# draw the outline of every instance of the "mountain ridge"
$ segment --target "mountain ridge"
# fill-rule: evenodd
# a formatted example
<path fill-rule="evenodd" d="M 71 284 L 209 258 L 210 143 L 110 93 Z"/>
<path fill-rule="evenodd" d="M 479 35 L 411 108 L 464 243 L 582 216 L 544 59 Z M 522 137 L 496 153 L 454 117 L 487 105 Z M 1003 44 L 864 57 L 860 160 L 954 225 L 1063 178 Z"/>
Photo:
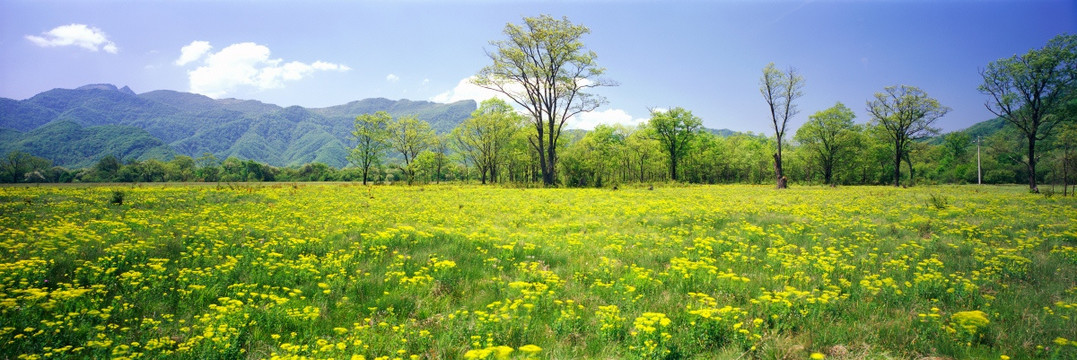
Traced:
<path fill-rule="evenodd" d="M 169 90 L 156 90 L 137 94 L 126 86 L 121 88 L 111 84 L 89 84 L 73 89 L 51 89 L 24 100 L 0 98 L 0 153 L 22 151 L 54 161 L 55 166 L 85 167 L 108 155 L 137 160 L 152 158 L 166 160 L 179 154 L 197 158 L 208 152 L 220 160 L 233 156 L 279 166 L 299 165 L 311 162 L 322 162 L 335 167 L 345 166 L 354 118 L 363 113 L 385 110 L 395 117 L 412 115 L 429 122 L 436 131 L 443 133 L 450 130 L 469 116 L 476 107 L 475 101 L 468 100 L 445 104 L 426 101 L 392 100 L 382 98 L 364 99 L 325 108 L 284 107 L 255 100 L 231 99 L 214 99 L 198 94 Z M 72 141 L 85 151 L 75 151 L 64 146 L 40 146 L 61 141 Z"/>

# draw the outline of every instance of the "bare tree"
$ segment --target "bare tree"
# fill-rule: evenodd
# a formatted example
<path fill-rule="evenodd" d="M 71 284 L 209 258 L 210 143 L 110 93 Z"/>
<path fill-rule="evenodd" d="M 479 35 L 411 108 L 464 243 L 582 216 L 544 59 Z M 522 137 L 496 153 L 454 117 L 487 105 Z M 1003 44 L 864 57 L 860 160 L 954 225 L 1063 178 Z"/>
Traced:
<path fill-rule="evenodd" d="M 495 50 L 486 52 L 494 64 L 482 68 L 473 81 L 476 85 L 503 93 L 526 110 L 536 131 L 535 136 L 529 139 L 531 146 L 537 150 L 544 185 L 554 185 L 556 177 L 557 146 L 564 123 L 575 115 L 593 110 L 605 103 L 605 98 L 584 92 L 589 89 L 602 86 L 611 86 L 616 84 L 600 78 L 606 69 L 597 66 L 595 62 L 596 54 L 586 49 L 579 39 L 590 31 L 586 26 L 572 24 L 566 17 L 559 20 L 547 15 L 534 18 L 524 18 L 524 25 L 507 24 L 503 32 L 509 39 L 491 42 Z"/>
<path fill-rule="evenodd" d="M 781 189 L 787 188 L 787 184 L 782 165 L 782 143 L 786 131 L 788 120 L 797 114 L 798 110 L 794 101 L 802 95 L 804 80 L 795 68 L 790 67 L 786 72 L 779 71 L 772 62 L 763 69 L 763 75 L 760 80 L 760 91 L 768 104 L 776 137 L 777 145 L 776 153 L 773 154 L 776 180 L 776 188 Z"/>

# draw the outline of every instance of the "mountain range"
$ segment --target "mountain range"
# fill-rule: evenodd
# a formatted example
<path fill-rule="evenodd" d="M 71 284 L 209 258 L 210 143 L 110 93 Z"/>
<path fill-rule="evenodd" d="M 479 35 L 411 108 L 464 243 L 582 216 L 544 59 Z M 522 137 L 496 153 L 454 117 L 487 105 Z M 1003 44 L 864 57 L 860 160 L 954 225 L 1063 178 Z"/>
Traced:
<path fill-rule="evenodd" d="M 22 101 L 0 97 L 0 152 L 21 151 L 52 160 L 55 165 L 71 168 L 88 167 L 107 154 L 123 159 L 167 159 L 177 155 L 185 155 L 197 158 L 208 152 L 221 160 L 231 156 L 254 160 L 276 166 L 297 165 L 319 161 L 335 167 L 345 167 L 354 119 L 359 114 L 386 111 L 395 117 L 413 115 L 429 123 L 439 133 L 447 132 L 468 117 L 476 107 L 475 101 L 468 100 L 447 104 L 411 100 L 366 99 L 324 108 L 284 107 L 252 100 L 214 99 L 202 95 L 166 90 L 160 90 L 137 94 L 128 87 L 119 88 L 110 84 L 94 84 L 72 89 L 52 89 Z"/>
<path fill-rule="evenodd" d="M 52 160 L 54 165 L 75 169 L 91 166 L 104 156 L 111 155 L 123 160 L 168 159 L 181 154 L 197 159 L 208 152 L 220 160 L 230 157 L 249 159 L 276 166 L 290 166 L 319 162 L 340 168 L 347 165 L 346 156 L 353 142 L 351 133 L 354 119 L 359 114 L 386 111 L 395 117 L 413 115 L 429 123 L 439 133 L 447 133 L 464 120 L 476 109 L 476 102 L 468 100 L 445 104 L 424 101 L 392 100 L 381 98 L 366 99 L 324 108 L 283 107 L 254 100 L 216 99 L 197 94 L 166 90 L 158 90 L 137 94 L 128 87 L 119 88 L 110 84 L 92 84 L 73 89 L 53 89 L 24 100 L 0 98 L 0 155 L 16 150 Z M 976 124 L 963 131 L 973 136 L 988 136 L 1007 125 L 1002 119 L 994 119 Z M 725 137 L 742 133 L 726 129 L 704 129 L 710 133 Z M 942 143 L 941 135 L 923 140 L 935 144 Z"/>

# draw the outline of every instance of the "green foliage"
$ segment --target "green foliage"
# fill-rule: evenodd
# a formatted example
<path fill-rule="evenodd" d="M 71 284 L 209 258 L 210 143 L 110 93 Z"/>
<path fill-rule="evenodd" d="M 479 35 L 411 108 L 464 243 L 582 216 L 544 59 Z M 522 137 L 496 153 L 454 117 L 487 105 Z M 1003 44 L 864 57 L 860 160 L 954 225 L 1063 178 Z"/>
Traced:
<path fill-rule="evenodd" d="M 32 174 L 50 169 L 51 161 L 19 151 L 14 151 L 8 153 L 0 162 L 0 182 L 12 182 L 10 183 L 25 182 L 34 178 Z"/>
<path fill-rule="evenodd" d="M 932 127 L 933 123 L 952 109 L 942 105 L 935 99 L 928 96 L 926 92 L 914 86 L 901 85 L 886 87 L 883 92 L 876 93 L 873 100 L 868 102 L 868 111 L 872 116 L 872 121 L 891 142 L 894 156 L 893 183 L 896 186 L 900 185 L 901 177 L 900 172 L 901 161 L 905 160 L 911 169 L 910 147 L 912 141 L 924 138 L 930 134 L 938 134 L 938 129 Z"/>
<path fill-rule="evenodd" d="M 666 154 L 668 161 L 670 178 L 674 181 L 678 180 L 678 163 L 689 149 L 692 140 L 699 132 L 702 127 L 702 120 L 695 116 L 691 112 L 680 107 L 676 107 L 665 111 L 652 110 L 649 125 Z"/>
<path fill-rule="evenodd" d="M 480 174 L 481 183 L 485 184 L 488 178 L 491 182 L 498 182 L 499 170 L 505 165 L 513 151 L 513 138 L 519 133 L 523 131 L 524 117 L 516 113 L 510 105 L 501 99 L 491 98 L 481 103 L 479 108 L 472 112 L 470 117 L 465 120 L 451 132 L 452 148 L 462 155 L 466 161 L 476 166 Z"/>
<path fill-rule="evenodd" d="M 493 63 L 480 70 L 473 82 L 479 86 L 503 93 L 525 109 L 537 131 L 531 144 L 536 148 L 544 185 L 554 185 L 558 146 L 563 126 L 568 119 L 578 114 L 593 110 L 605 103 L 605 98 L 587 92 L 594 87 L 615 85 L 601 78 L 605 71 L 595 61 L 597 55 L 585 47 L 580 38 L 591 32 L 586 26 L 574 24 L 565 17 L 559 20 L 547 15 L 536 17 L 525 17 L 523 25 L 507 24 L 504 30 L 507 39 L 490 42 L 496 49 L 486 52 Z"/>
<path fill-rule="evenodd" d="M 109 200 L 109 204 L 114 205 L 123 205 L 125 194 L 122 190 L 113 190 Z"/>
<path fill-rule="evenodd" d="M 1065 104 L 1073 98 L 1077 100 L 1077 35 L 1061 34 L 1052 39 L 1042 48 L 992 62 L 981 72 L 984 82 L 979 87 L 980 92 L 991 97 L 986 106 L 994 114 L 1012 124 L 1024 135 L 1027 146 L 1027 156 L 1023 161 L 1027 167 L 1029 189 L 1037 193 L 1036 143 L 1052 135 L 1055 127 L 1066 119 Z"/>
<path fill-rule="evenodd" d="M 104 154 L 112 154 L 125 159 L 144 159 L 152 157 L 170 158 L 176 154 L 167 145 L 140 129 L 128 126 L 108 125 L 84 127 L 76 123 L 68 121 L 57 121 L 16 136 L 11 142 L 0 143 L 0 152 L 20 151 L 51 160 L 57 165 L 75 168 L 90 166 Z"/>
<path fill-rule="evenodd" d="M 356 145 L 348 155 L 348 160 L 363 172 L 362 181 L 365 186 L 369 178 L 370 169 L 379 164 L 384 151 L 389 147 L 388 138 L 390 134 L 388 127 L 393 118 L 383 110 L 372 114 L 365 114 L 357 116 L 354 121 L 354 129 L 351 133 L 355 140 Z"/>
<path fill-rule="evenodd" d="M 817 112 L 809 117 L 809 121 L 799 128 L 793 137 L 804 146 L 821 165 L 825 184 L 833 184 L 834 167 L 844 162 L 855 153 L 856 129 L 853 121 L 855 113 L 838 101 L 833 107 Z"/>
<path fill-rule="evenodd" d="M 429 123 L 421 120 L 414 116 L 407 116 L 390 121 L 386 127 L 387 135 L 386 142 L 403 157 L 404 163 L 400 168 L 405 174 L 408 185 L 414 181 L 415 169 L 412 165 L 418 155 L 430 147 L 435 135 L 434 131 L 430 128 Z"/>

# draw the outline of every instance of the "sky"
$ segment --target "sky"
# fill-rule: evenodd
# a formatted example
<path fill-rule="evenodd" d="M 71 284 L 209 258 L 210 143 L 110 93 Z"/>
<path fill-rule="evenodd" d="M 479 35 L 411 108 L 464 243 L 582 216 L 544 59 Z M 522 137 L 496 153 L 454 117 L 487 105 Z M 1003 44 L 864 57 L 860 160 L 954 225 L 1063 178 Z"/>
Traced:
<path fill-rule="evenodd" d="M 592 30 L 581 41 L 598 55 L 597 63 L 618 86 L 597 88 L 594 92 L 607 98 L 607 105 L 570 121 L 571 128 L 592 128 L 599 123 L 635 124 L 649 118 L 649 109 L 680 107 L 690 110 L 710 128 L 773 134 L 767 106 L 758 89 L 763 67 L 772 62 L 780 68 L 795 67 L 805 79 L 804 95 L 796 102 L 800 111 L 790 122 L 791 133 L 812 114 L 841 102 L 856 112 L 858 124 L 867 122 L 866 101 L 889 85 L 917 86 L 953 110 L 934 124 L 944 131 L 959 130 L 993 117 L 984 106 L 987 97 L 976 90 L 982 80 L 979 71 L 992 61 L 1039 48 L 1058 34 L 1077 33 L 1077 1 L 479 1 L 50 1 L 0 1 L 0 97 L 22 100 L 47 90 L 104 82 L 128 87 L 139 93 L 162 89 L 193 92 L 217 98 L 252 99 L 283 106 L 326 107 L 372 97 L 446 102 L 469 99 L 480 101 L 491 96 L 466 80 L 492 61 L 486 55 L 492 41 L 504 39 L 504 25 L 542 14 L 567 18 Z"/>

